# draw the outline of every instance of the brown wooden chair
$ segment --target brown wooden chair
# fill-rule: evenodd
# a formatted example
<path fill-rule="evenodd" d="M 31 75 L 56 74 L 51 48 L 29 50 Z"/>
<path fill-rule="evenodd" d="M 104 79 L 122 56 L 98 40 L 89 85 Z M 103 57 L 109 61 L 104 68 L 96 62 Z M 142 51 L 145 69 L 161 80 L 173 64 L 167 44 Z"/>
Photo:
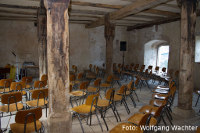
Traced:
<path fill-rule="evenodd" d="M 28 101 L 27 100 L 26 104 L 28 108 L 43 107 L 46 109 L 46 118 L 47 116 L 47 108 L 48 100 L 47 102 L 48 96 L 48 89 L 35 89 L 37 90 L 33 90 L 32 93 L 32 99 L 34 100 Z"/>
<path fill-rule="evenodd" d="M 31 133 L 35 131 L 36 132 L 37 132 L 42 129 L 42 124 L 39 120 L 42 116 L 42 108 L 35 108 L 33 109 L 25 110 L 17 112 L 15 119 L 15 123 L 10 124 L 10 126 L 12 133 Z"/>
<path fill-rule="evenodd" d="M 25 88 L 28 89 L 32 88 L 31 84 L 32 82 L 32 77 L 22 77 L 22 80 L 21 81 L 25 83 Z"/>
<path fill-rule="evenodd" d="M 24 107 L 23 108 L 22 97 L 22 93 L 20 92 L 9 92 L 11 93 L 3 94 L 1 97 L 1 103 L 4 105 L 0 106 L 0 111 L 2 114 L 3 117 L 3 113 L 10 113 L 11 116 L 12 114 L 12 112 L 18 111 L 23 109 Z"/>
<path fill-rule="evenodd" d="M 0 82 L 0 93 L 6 93 L 10 92 L 10 87 L 12 80 L 13 79 L 1 79 Z"/>

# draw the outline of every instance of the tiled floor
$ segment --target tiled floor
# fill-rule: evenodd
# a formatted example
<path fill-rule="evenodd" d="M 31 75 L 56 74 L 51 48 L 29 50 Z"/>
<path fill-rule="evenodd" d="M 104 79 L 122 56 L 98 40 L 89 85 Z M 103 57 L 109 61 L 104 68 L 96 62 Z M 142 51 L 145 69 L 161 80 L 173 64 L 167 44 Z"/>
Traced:
<path fill-rule="evenodd" d="M 152 92 L 146 87 L 142 87 L 141 92 L 140 89 L 136 90 L 136 94 L 137 92 L 139 99 L 139 103 L 137 100 L 134 94 L 134 98 L 135 100 L 137 105 L 135 109 L 132 102 L 129 97 L 127 100 L 127 101 L 129 108 L 131 112 L 129 115 L 127 113 L 124 106 L 119 103 L 118 105 L 117 103 L 117 108 L 121 118 L 122 122 L 124 122 L 131 116 L 135 113 L 144 105 L 148 104 L 150 99 L 151 99 Z M 176 125 L 190 125 L 199 126 L 200 124 L 200 113 L 198 112 L 200 108 L 200 102 L 195 108 L 194 105 L 195 104 L 197 97 L 197 96 L 194 92 L 193 103 L 193 109 L 194 109 L 196 113 L 195 117 L 193 117 L 187 120 L 180 117 L 178 117 L 172 113 L 173 119 L 173 124 Z M 92 125 L 90 126 L 86 124 L 86 120 L 82 120 L 83 125 L 85 133 L 101 133 L 101 129 L 99 125 L 95 115 L 93 115 L 92 120 Z M 106 118 L 105 119 L 108 125 L 109 129 L 111 129 L 121 122 L 117 122 L 111 109 L 109 109 L 106 114 Z M 72 122 L 72 132 L 75 133 L 81 133 L 82 131 L 79 122 L 77 118 L 74 118 Z M 4 116 L 1 121 L 2 127 L 5 128 L 7 124 L 9 117 L 5 118 Z M 104 124 L 102 118 L 100 118 L 100 115 L 98 115 L 100 119 L 101 123 L 103 127 L 103 132 L 107 132 Z M 177 106 L 177 97 L 178 99 L 177 93 L 178 93 L 177 91 L 175 98 L 173 107 Z M 43 110 L 44 114 L 41 119 L 41 120 L 45 120 L 46 119 L 45 114 L 45 110 Z M 15 122 L 14 121 L 14 117 L 16 116 L 12 116 L 10 122 L 11 123 Z M 194 131 L 181 131 L 182 133 L 185 132 L 187 133 L 192 132 L 196 132 Z M 119 89 L 119 87 L 116 83 L 114 87 L 117 89 Z M 123 81 L 122 84 L 126 84 L 130 81 Z M 155 87 L 156 86 L 151 84 L 150 87 L 151 89 Z M 101 94 L 103 98 L 104 92 L 102 90 Z M 170 127 L 170 123 L 166 120 L 167 123 Z M 160 125 L 164 125 L 162 121 L 161 121 Z M 169 131 L 172 132 L 179 132 L 177 131 Z M 9 124 L 8 127 L 9 129 Z M 166 131 L 161 131 L 164 132 Z"/>

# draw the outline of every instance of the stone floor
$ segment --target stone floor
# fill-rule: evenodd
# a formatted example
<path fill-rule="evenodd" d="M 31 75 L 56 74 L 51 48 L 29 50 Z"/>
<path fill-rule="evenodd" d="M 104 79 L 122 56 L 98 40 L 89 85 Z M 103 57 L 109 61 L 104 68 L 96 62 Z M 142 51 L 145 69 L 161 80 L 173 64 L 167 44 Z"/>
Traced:
<path fill-rule="evenodd" d="M 145 87 L 142 87 L 140 92 L 140 89 L 136 90 L 136 94 L 137 92 L 139 99 L 139 103 L 136 98 L 135 96 L 134 98 L 135 100 L 137 105 L 135 109 L 129 97 L 127 100 L 127 102 L 131 113 L 128 115 L 123 104 L 117 104 L 117 108 L 120 115 L 122 121 L 121 122 L 126 122 L 128 118 L 138 111 L 143 105 L 147 105 L 149 102 L 149 101 L 151 98 L 152 93 L 149 88 Z M 195 108 L 194 105 L 195 103 L 197 98 L 197 94 L 194 93 L 193 100 L 193 108 L 195 112 L 195 116 L 192 117 L 188 119 L 185 119 L 172 113 L 173 119 L 173 123 L 174 125 L 183 126 L 188 125 L 195 126 L 199 126 L 200 124 L 200 113 L 198 112 L 200 108 L 200 102 Z M 85 133 L 101 133 L 101 130 L 95 115 L 93 115 L 92 120 L 92 125 L 90 126 L 86 124 L 86 120 L 82 120 L 83 125 Z M 108 125 L 109 129 L 111 129 L 116 126 L 119 122 L 117 122 L 111 109 L 110 108 L 107 112 L 106 117 L 105 119 Z M 77 118 L 74 118 L 72 122 L 72 132 L 75 133 L 81 133 L 82 131 L 79 122 Z M 3 117 L 1 120 L 1 124 L 2 128 L 5 128 L 7 125 L 9 118 L 10 117 Z M 175 98 L 173 108 L 177 106 L 177 97 L 178 99 L 177 91 Z M 100 120 L 103 127 L 103 132 L 107 132 L 104 124 L 102 119 L 101 119 L 99 115 Z M 43 115 L 41 119 L 41 121 L 45 121 L 46 119 L 45 114 L 45 110 L 43 110 Z M 15 116 L 12 116 L 10 121 L 9 123 L 14 123 L 14 120 Z M 180 131 L 182 133 L 191 133 L 196 131 Z M 156 84 L 154 85 L 150 84 L 150 88 L 152 89 L 154 88 Z M 123 81 L 120 83 L 125 84 L 126 84 L 130 81 Z M 113 86 L 117 89 L 119 89 L 119 86 L 116 84 Z M 104 91 L 102 91 L 101 93 L 102 99 L 104 96 Z M 165 119 L 169 127 L 170 126 L 171 128 L 170 124 L 167 119 Z M 176 131 L 171 131 L 171 130 L 168 132 L 173 132 L 175 133 L 179 131 Z M 162 121 L 161 122 L 159 125 L 164 125 Z M 164 131 L 160 131 L 163 132 L 167 132 L 166 130 Z M 9 124 L 8 125 L 8 130 L 9 128 Z"/>

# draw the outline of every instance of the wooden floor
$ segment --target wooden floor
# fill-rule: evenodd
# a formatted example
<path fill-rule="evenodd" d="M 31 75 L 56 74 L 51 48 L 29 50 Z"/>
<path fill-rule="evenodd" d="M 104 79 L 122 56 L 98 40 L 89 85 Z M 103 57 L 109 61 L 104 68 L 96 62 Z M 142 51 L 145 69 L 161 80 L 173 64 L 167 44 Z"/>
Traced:
<path fill-rule="evenodd" d="M 119 104 L 117 104 L 117 108 L 119 112 L 122 122 L 124 122 L 131 116 L 135 113 L 144 105 L 148 104 L 148 103 L 151 98 L 152 92 L 146 87 L 142 87 L 140 92 L 140 89 L 136 90 L 136 92 L 138 95 L 140 101 L 138 102 L 135 96 L 134 98 L 135 100 L 137 105 L 135 109 L 132 102 L 128 97 L 127 101 L 129 108 L 131 112 L 129 115 L 127 113 L 124 106 Z M 198 113 L 198 112 L 200 108 L 200 100 L 197 106 L 198 107 L 194 107 L 197 97 L 197 96 L 194 92 L 193 103 L 193 109 L 195 110 L 196 114 L 196 116 L 186 120 L 182 118 L 175 116 L 172 112 L 173 120 L 173 124 L 176 125 L 190 125 L 199 126 L 200 124 L 200 113 Z M 101 133 L 101 130 L 95 115 L 93 115 L 92 120 L 92 124 L 91 126 L 87 125 L 85 120 L 82 120 L 83 126 L 86 133 Z M 107 111 L 106 117 L 105 119 L 108 125 L 109 129 L 111 129 L 119 123 L 116 120 L 113 113 L 112 113 L 111 109 Z M 74 118 L 72 122 L 72 132 L 75 133 L 82 133 L 82 131 L 79 122 L 77 118 Z M 9 119 L 9 117 L 3 117 L 1 121 L 2 127 L 3 128 L 5 128 Z M 102 120 L 99 115 L 100 120 L 103 127 L 103 131 L 107 133 L 106 128 Z M 173 107 L 177 106 L 177 99 L 178 97 L 177 92 L 176 94 Z M 41 121 L 46 121 L 45 112 L 45 110 L 43 110 L 43 115 L 41 119 Z M 12 116 L 10 122 L 10 123 L 14 123 L 14 120 L 15 116 Z M 150 89 L 154 88 L 156 84 L 154 85 L 150 84 Z M 126 84 L 130 81 L 122 81 L 122 84 Z M 116 84 L 113 86 L 117 89 L 119 89 L 119 86 Z M 103 98 L 104 92 L 102 90 L 101 94 Z M 185 131 L 185 133 L 188 133 L 193 131 L 191 131 Z M 170 126 L 170 123 L 166 120 L 168 125 Z M 164 125 L 162 121 L 161 121 L 160 125 Z M 169 131 L 172 132 L 176 132 L 174 131 Z M 181 133 L 184 133 L 183 130 Z M 195 133 L 195 131 L 194 130 L 193 132 Z M 8 127 L 9 129 L 9 124 Z"/>

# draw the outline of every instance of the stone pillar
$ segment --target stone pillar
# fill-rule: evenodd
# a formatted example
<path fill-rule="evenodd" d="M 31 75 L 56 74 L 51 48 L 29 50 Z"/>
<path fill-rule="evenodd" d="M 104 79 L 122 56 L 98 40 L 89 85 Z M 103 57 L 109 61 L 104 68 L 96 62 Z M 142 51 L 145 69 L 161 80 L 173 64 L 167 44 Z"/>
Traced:
<path fill-rule="evenodd" d="M 44 2 L 45 1 L 41 0 L 40 4 L 40 8 L 38 10 L 38 39 L 39 45 L 38 49 L 39 59 L 39 73 L 40 79 L 43 74 L 47 74 L 47 42 L 46 38 L 47 34 L 46 35 L 47 31 L 47 23 L 46 10 L 44 6 Z"/>
<path fill-rule="evenodd" d="M 105 27 L 104 34 L 106 41 L 106 73 L 107 75 L 112 74 L 113 60 L 113 42 L 115 35 L 115 25 L 111 23 L 110 22 L 109 15 L 106 15 L 105 18 Z"/>
<path fill-rule="evenodd" d="M 180 68 L 179 79 L 179 85 L 178 104 L 178 108 L 182 110 L 192 110 L 192 101 L 194 85 L 193 72 L 194 66 L 194 62 L 195 42 L 195 34 L 196 16 L 197 0 L 178 0 L 179 3 L 178 3 L 181 8 L 181 38 L 180 57 L 180 63 L 179 70 Z"/>
<path fill-rule="evenodd" d="M 48 66 L 49 100 L 49 113 L 47 123 L 48 121 L 48 133 L 70 133 L 71 131 L 72 124 L 71 123 L 71 114 L 69 111 L 70 106 L 69 101 L 70 98 L 69 93 L 69 28 L 68 21 L 69 19 L 68 14 L 68 10 L 69 0 L 45 0 L 45 4 L 47 11 L 47 52 Z"/>

